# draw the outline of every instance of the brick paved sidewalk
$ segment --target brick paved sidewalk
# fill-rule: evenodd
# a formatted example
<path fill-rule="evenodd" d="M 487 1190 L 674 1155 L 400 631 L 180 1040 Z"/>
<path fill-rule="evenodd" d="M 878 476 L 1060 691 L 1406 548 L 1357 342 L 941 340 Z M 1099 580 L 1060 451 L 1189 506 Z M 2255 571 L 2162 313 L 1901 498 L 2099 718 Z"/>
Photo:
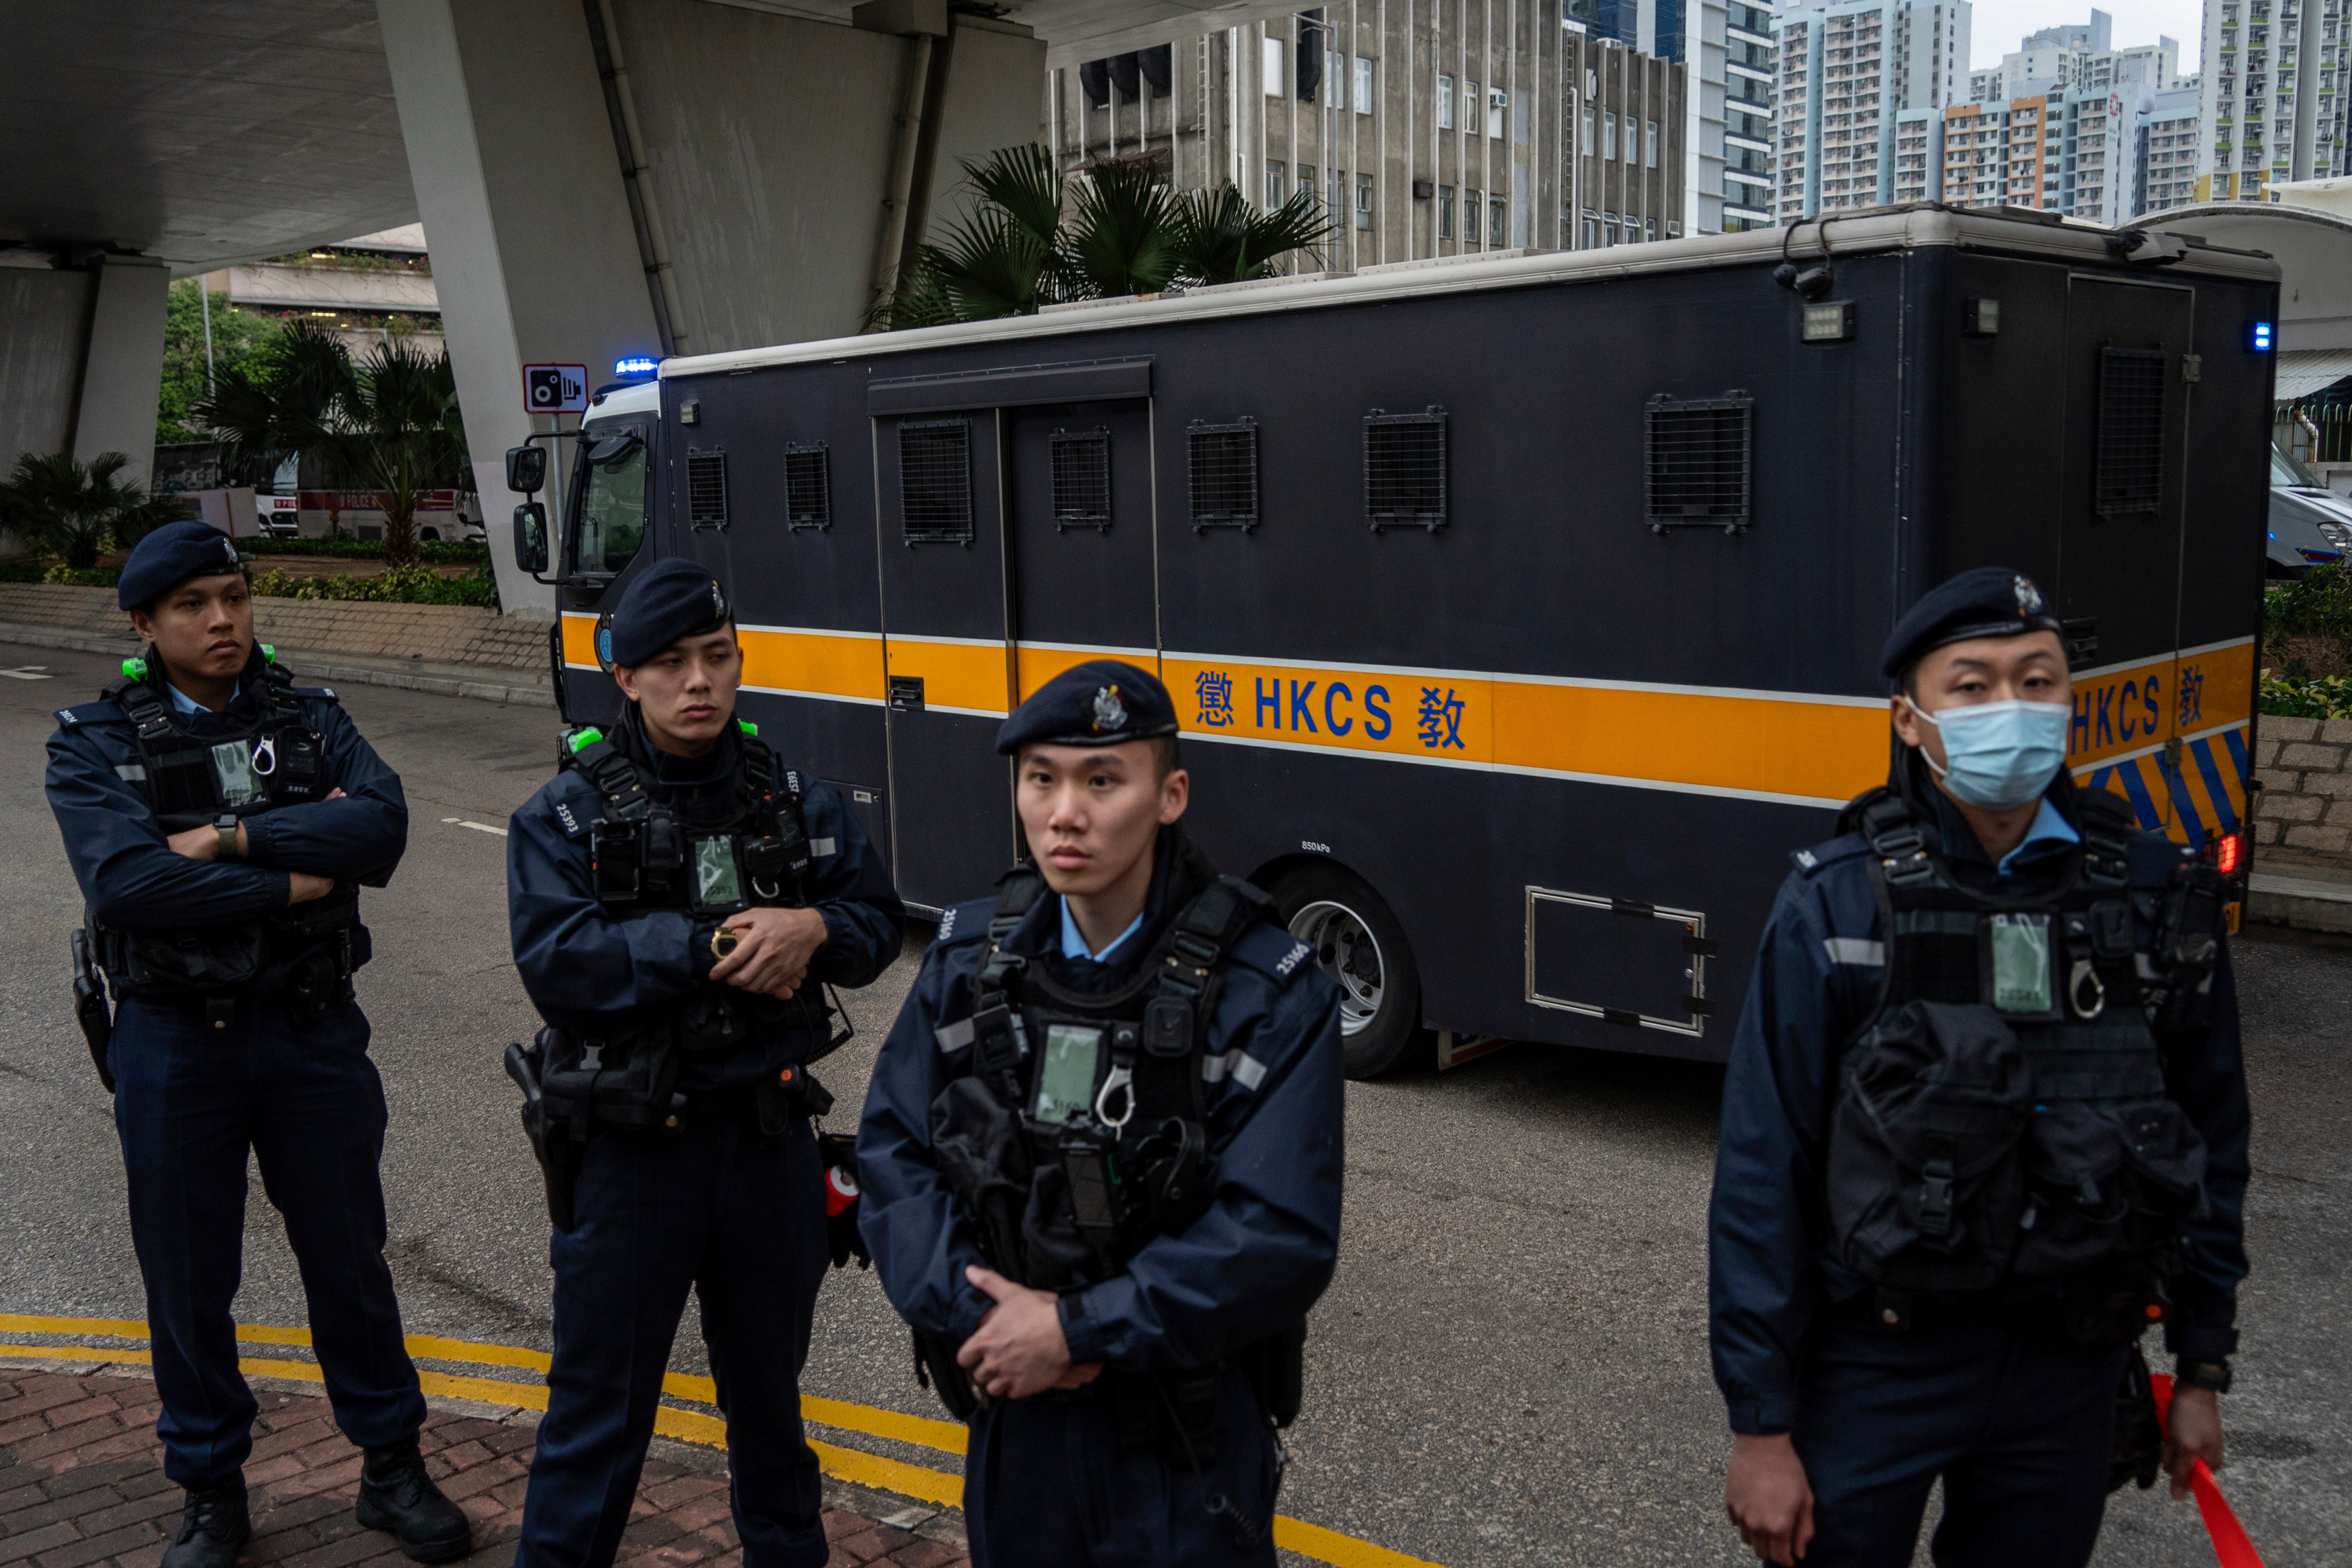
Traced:
<path fill-rule="evenodd" d="M 153 1424 L 160 1409 L 152 1380 L 110 1369 L 65 1372 L 0 1366 L 0 1564 L 29 1563 L 29 1568 L 155 1568 L 181 1514 L 184 1493 L 165 1479 Z M 246 1474 L 255 1535 L 239 1558 L 241 1568 L 342 1568 L 405 1565 L 390 1533 L 362 1530 L 352 1513 L 362 1458 L 334 1426 L 324 1397 L 256 1382 L 261 1412 Z M 420 1439 L 436 1481 L 473 1517 L 478 1548 L 468 1563 L 500 1564 L 511 1559 L 532 1448 L 533 1426 L 478 1418 L 436 1401 Z M 619 1562 L 646 1568 L 736 1568 L 742 1556 L 730 1514 L 722 1456 L 680 1452 L 676 1459 L 648 1459 Z M 827 1482 L 825 1524 L 833 1547 L 829 1568 L 969 1568 L 956 1516 Z"/>

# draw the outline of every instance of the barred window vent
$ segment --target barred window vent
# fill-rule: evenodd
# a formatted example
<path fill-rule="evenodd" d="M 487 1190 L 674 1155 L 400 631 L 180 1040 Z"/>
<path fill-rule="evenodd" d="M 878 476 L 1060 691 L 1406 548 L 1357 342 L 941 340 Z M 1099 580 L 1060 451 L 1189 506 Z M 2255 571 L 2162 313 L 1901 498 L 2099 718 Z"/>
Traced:
<path fill-rule="evenodd" d="M 1107 533 L 1111 524 L 1109 434 L 1106 427 L 1087 430 L 1055 430 L 1049 438 L 1053 516 L 1057 533 L 1074 527 L 1091 527 Z"/>
<path fill-rule="evenodd" d="M 726 454 L 721 447 L 706 449 L 689 447 L 687 458 L 688 521 L 694 530 L 725 530 L 729 523 Z"/>
<path fill-rule="evenodd" d="M 1717 398 L 1679 399 L 1659 393 L 1645 405 L 1644 461 L 1646 524 L 1661 535 L 1672 528 L 1717 528 L 1728 534 L 1745 533 L 1752 520 L 1753 397 L 1745 391 L 1732 390 Z"/>
<path fill-rule="evenodd" d="M 1390 526 L 1420 526 L 1433 533 L 1447 522 L 1447 414 L 1442 407 L 1432 405 L 1418 414 L 1391 414 L 1375 408 L 1364 419 L 1364 451 L 1367 521 L 1376 534 Z"/>
<path fill-rule="evenodd" d="M 784 449 L 784 479 L 786 521 L 791 530 L 828 530 L 831 524 L 828 445 L 822 442 L 787 444 Z"/>
<path fill-rule="evenodd" d="M 2167 356 L 2163 351 L 2103 347 L 2099 371 L 2097 451 L 2095 484 L 2095 513 L 2101 517 L 2151 515 L 2158 511 L 2163 476 Z"/>
<path fill-rule="evenodd" d="M 898 431 L 902 514 L 905 542 L 910 547 L 921 542 L 947 542 L 970 545 L 974 537 L 968 420 L 957 419 L 903 424 Z"/>
<path fill-rule="evenodd" d="M 1254 417 L 1246 416 L 1234 423 L 1217 424 L 1196 420 L 1188 425 L 1188 466 L 1191 524 L 1196 532 L 1223 526 L 1253 531 L 1259 522 L 1257 473 L 1257 425 Z"/>

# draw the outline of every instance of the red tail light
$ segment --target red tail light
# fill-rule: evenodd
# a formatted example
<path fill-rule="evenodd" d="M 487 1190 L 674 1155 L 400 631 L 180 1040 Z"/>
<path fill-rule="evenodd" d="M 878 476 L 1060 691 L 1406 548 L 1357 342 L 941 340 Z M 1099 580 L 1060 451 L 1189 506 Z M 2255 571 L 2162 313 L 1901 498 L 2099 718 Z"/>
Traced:
<path fill-rule="evenodd" d="M 2244 862 L 2246 851 L 2245 835 L 2242 831 L 2209 837 L 2204 849 L 2205 858 L 2224 876 L 2233 875 Z"/>

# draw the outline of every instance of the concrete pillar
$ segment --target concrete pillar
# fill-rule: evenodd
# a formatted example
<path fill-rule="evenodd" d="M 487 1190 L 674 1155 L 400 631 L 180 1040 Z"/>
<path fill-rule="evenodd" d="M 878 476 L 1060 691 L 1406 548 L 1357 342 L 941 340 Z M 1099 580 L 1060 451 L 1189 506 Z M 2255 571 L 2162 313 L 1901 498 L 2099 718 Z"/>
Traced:
<path fill-rule="evenodd" d="M 928 200 L 921 216 L 923 226 L 934 233 L 943 232 L 964 216 L 965 203 L 957 189 L 964 178 L 961 160 L 980 158 L 1002 147 L 1046 140 L 1039 115 L 1048 45 L 1025 27 L 960 13 L 953 16 L 938 100 L 930 117 L 936 128 Z"/>
<path fill-rule="evenodd" d="M 5 476 L 22 454 L 46 455 L 71 449 L 86 339 L 96 280 L 89 270 L 21 267 L 0 268 L 0 476 Z"/>
<path fill-rule="evenodd" d="M 535 417 L 524 409 L 521 365 L 535 363 L 585 363 L 593 385 L 607 378 L 617 357 L 660 352 L 651 296 L 630 214 L 604 94 L 580 0 L 378 0 L 378 16 L 420 214 L 431 241 L 436 282 L 502 603 L 508 610 L 552 614 L 553 592 L 518 572 L 507 521 L 518 500 L 504 486 L 504 452 L 533 432 Z"/>
<path fill-rule="evenodd" d="M 71 453 L 85 464 L 103 453 L 120 452 L 131 458 L 119 478 L 143 487 L 152 470 L 165 331 L 170 272 L 163 262 L 138 257 L 107 256 L 95 263 L 93 297 L 75 412 Z"/>

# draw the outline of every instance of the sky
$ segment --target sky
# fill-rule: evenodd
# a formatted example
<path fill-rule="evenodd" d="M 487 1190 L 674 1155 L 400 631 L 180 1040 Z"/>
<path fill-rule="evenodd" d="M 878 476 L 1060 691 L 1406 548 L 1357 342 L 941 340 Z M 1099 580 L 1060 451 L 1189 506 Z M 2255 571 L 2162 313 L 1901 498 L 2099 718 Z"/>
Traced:
<path fill-rule="evenodd" d="M 2086 23 L 2092 7 L 2091 0 L 1974 0 L 1971 20 L 1972 69 L 1998 66 L 2003 54 L 2015 51 L 2025 35 L 2053 26 Z M 2153 43 L 2159 35 L 2171 36 L 2180 43 L 2179 68 L 2185 72 L 2198 69 L 2203 0 L 2107 0 L 2098 5 L 2112 16 L 2112 43 L 2116 48 Z"/>

